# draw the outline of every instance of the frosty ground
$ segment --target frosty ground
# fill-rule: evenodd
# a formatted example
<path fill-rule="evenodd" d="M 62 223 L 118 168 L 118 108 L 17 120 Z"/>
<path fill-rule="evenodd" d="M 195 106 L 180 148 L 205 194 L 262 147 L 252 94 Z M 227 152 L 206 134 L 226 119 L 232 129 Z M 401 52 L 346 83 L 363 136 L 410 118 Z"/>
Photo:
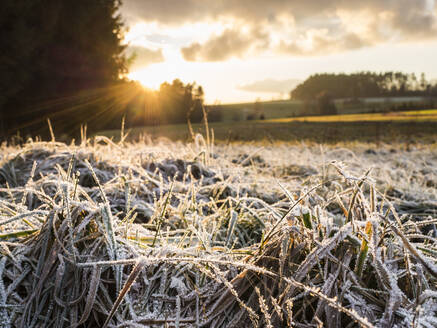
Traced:
<path fill-rule="evenodd" d="M 144 139 L 139 142 L 116 142 L 104 137 L 83 140 L 79 146 L 54 142 L 29 142 L 20 146 L 3 146 L 0 155 L 0 246 L 0 326 L 5 327 L 254 327 L 374 327 L 436 327 L 437 321 L 437 145 L 433 143 L 394 143 L 388 144 L 350 143 L 332 145 L 284 143 L 216 145 L 198 134 L 191 143 Z"/>

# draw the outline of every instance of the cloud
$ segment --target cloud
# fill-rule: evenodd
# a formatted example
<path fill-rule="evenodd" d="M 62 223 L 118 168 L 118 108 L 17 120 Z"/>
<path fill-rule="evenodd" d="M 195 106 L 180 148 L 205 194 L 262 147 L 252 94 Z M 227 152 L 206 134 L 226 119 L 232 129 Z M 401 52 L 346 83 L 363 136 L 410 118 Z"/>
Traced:
<path fill-rule="evenodd" d="M 165 58 L 164 57 L 161 49 L 154 50 L 139 46 L 128 46 L 127 56 L 133 56 L 133 62 L 131 65 L 131 69 L 135 70 L 136 69 L 144 68 L 152 64 L 157 63 L 164 62 Z"/>
<path fill-rule="evenodd" d="M 314 30 L 309 32 L 305 42 L 300 43 L 293 41 L 288 42 L 283 40 L 280 43 L 277 48 L 277 52 L 301 56 L 307 56 L 326 55 L 342 51 L 353 50 L 372 45 L 372 41 L 362 39 L 359 35 L 352 33 L 348 33 L 338 36 L 332 36 L 325 30 Z"/>
<path fill-rule="evenodd" d="M 123 10 L 130 15 L 136 15 L 140 20 L 174 27 L 202 22 L 223 22 L 226 29 L 221 35 L 211 34 L 208 40 L 199 42 L 194 34 L 190 43 L 181 50 L 185 59 L 192 61 L 214 61 L 225 60 L 231 57 L 243 57 L 247 55 L 255 55 L 263 51 L 275 51 L 292 55 L 315 55 L 345 51 L 392 42 L 414 42 L 437 38 L 437 0 L 368 0 L 356 1 L 334 0 L 312 0 L 308 1 L 294 0 L 237 0 L 147 0 L 125 0 Z M 240 32 L 242 25 L 251 33 Z M 261 37 L 252 31 L 263 31 Z"/>
<path fill-rule="evenodd" d="M 301 82 L 301 80 L 295 79 L 275 80 L 277 79 L 263 79 L 265 80 L 256 81 L 252 83 L 239 86 L 238 89 L 244 91 L 260 93 L 277 93 L 281 94 L 288 93 Z"/>
<path fill-rule="evenodd" d="M 187 22 L 193 22 L 204 19 L 213 6 L 211 6 L 211 1 L 206 0 L 202 1 L 192 0 L 125 0 L 123 3 L 122 10 L 125 15 L 129 17 L 133 17 L 139 20 L 150 22 L 154 21 L 166 24 L 181 24 Z"/>
<path fill-rule="evenodd" d="M 416 37 L 436 37 L 436 13 L 432 11 L 432 7 L 429 7 L 429 1 L 423 0 L 417 1 L 411 1 L 416 3 L 416 6 L 410 6 L 410 0 L 398 0 L 396 8 L 392 17 L 391 23 L 394 28 L 407 36 Z"/>
<path fill-rule="evenodd" d="M 166 24 L 179 24 L 196 22 L 227 17 L 240 18 L 246 21 L 257 21 L 264 20 L 273 21 L 279 16 L 284 13 L 289 12 L 298 17 L 307 16 L 312 13 L 323 11 L 327 9 L 335 9 L 338 2 L 345 2 L 341 0 L 313 0 L 305 2 L 298 0 L 272 0 L 268 1 L 262 0 L 196 0 L 125 0 L 123 6 L 123 12 L 130 16 L 135 16 L 144 21 L 154 21 Z"/>
<path fill-rule="evenodd" d="M 181 49 L 182 54 L 185 60 L 190 61 L 207 61 L 211 62 L 218 61 L 222 61 L 234 57 L 241 57 L 251 48 L 261 41 L 265 41 L 268 36 L 258 31 L 253 31 L 248 34 L 243 33 L 239 30 L 235 29 L 227 29 L 222 34 L 213 36 L 203 44 L 197 42 L 193 43 L 188 46 Z"/>

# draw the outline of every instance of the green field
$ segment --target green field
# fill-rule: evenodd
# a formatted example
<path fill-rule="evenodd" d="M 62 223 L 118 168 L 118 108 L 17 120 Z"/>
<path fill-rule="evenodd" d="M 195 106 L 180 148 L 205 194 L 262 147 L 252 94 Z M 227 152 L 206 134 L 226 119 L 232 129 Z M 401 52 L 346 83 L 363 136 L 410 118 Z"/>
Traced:
<path fill-rule="evenodd" d="M 332 116 L 313 116 L 277 119 L 211 123 L 209 127 L 214 131 L 214 136 L 217 141 L 260 141 L 265 140 L 276 141 L 296 141 L 305 140 L 330 143 L 355 140 L 364 141 L 380 141 L 407 140 L 414 137 L 420 137 L 423 141 L 433 142 L 437 141 L 437 109 L 430 110 L 387 113 L 338 115 Z M 130 138 L 136 139 L 141 135 L 148 135 L 153 138 L 164 137 L 173 140 L 190 140 L 191 136 L 187 124 L 178 124 L 174 125 L 150 126 L 135 128 L 130 131 Z M 101 132 L 100 134 L 118 139 L 121 131 L 115 130 Z M 205 134 L 205 126 L 201 124 L 193 124 L 193 131 Z"/>
<path fill-rule="evenodd" d="M 340 123 L 347 122 L 388 122 L 392 121 L 401 122 L 399 121 L 408 122 L 413 122 L 432 121 L 437 122 L 437 110 L 433 109 L 433 110 L 410 111 L 402 112 L 378 113 L 354 114 L 337 115 L 317 116 L 310 116 L 291 118 L 284 118 L 268 120 L 268 122 L 276 122 L 280 123 L 295 122 L 316 122 L 320 123 L 331 122 L 336 122 Z"/>
<path fill-rule="evenodd" d="M 259 102 L 260 110 L 264 115 L 266 119 L 271 119 L 287 117 L 301 115 L 304 113 L 304 106 L 301 101 L 284 100 L 280 101 Z M 247 120 L 245 119 L 254 112 L 255 107 L 255 103 L 244 103 L 230 104 L 220 105 L 220 110 L 222 114 L 222 120 L 226 122 Z"/>
<path fill-rule="evenodd" d="M 222 114 L 222 120 L 226 122 L 247 120 L 250 116 L 259 117 L 262 113 L 266 119 L 271 119 L 288 118 L 300 116 L 310 113 L 313 109 L 302 101 L 294 100 L 279 100 L 277 101 L 269 101 L 256 103 L 240 103 L 219 105 L 218 108 Z M 399 106 L 406 108 L 412 108 L 422 101 L 413 98 L 403 97 L 394 97 L 390 98 L 366 98 L 353 102 L 342 100 L 334 100 L 338 114 L 345 115 L 350 114 L 373 113 L 387 113 L 391 115 L 390 111 L 394 111 L 403 110 Z M 433 108 L 432 101 L 424 105 Z"/>

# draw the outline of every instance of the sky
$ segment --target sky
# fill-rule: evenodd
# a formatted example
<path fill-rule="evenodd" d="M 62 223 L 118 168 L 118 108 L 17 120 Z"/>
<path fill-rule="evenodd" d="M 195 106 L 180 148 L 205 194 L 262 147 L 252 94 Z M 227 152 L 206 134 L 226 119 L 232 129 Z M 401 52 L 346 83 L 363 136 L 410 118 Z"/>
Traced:
<path fill-rule="evenodd" d="M 289 91 L 312 74 L 324 72 L 349 73 L 366 70 L 375 71 L 400 71 L 408 73 L 425 73 L 428 79 L 437 79 L 437 0 L 224 0 L 123 0 L 121 14 L 128 29 L 124 41 L 129 45 L 128 54 L 135 54 L 135 59 L 130 68 L 129 78 L 140 81 L 146 87 L 157 89 L 162 82 L 178 78 L 186 83 L 196 82 L 204 88 L 206 103 L 251 102 L 257 100 L 287 99 Z"/>

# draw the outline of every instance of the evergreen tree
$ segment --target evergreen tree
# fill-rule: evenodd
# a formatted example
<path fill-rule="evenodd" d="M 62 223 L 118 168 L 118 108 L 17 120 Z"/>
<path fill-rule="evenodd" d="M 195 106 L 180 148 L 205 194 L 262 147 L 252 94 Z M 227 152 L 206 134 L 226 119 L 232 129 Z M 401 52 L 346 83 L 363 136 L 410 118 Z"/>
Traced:
<path fill-rule="evenodd" d="M 46 118 L 50 117 L 56 122 L 55 127 L 68 130 L 77 127 L 82 121 L 98 116 L 99 110 L 113 103 L 120 79 L 126 71 L 124 47 L 121 43 L 124 29 L 118 10 L 121 4 L 119 0 L 30 0 L 23 1 L 7 0 L 2 2 L 2 11 L 0 11 L 0 48 L 0 105 L 6 130 L 10 133 L 17 129 L 33 134 L 40 131 L 45 124 Z M 112 90 L 111 94 L 106 91 Z"/>
<path fill-rule="evenodd" d="M 290 92 L 291 99 L 310 101 L 316 100 L 317 96 L 324 92 L 330 95 L 333 99 L 344 98 L 378 97 L 401 96 L 416 96 L 437 95 L 427 91 L 427 87 L 428 83 L 423 74 L 419 82 L 415 74 L 406 74 L 399 72 L 373 73 L 374 72 L 359 72 L 351 74 L 316 74 L 311 76 L 306 80 Z"/>

